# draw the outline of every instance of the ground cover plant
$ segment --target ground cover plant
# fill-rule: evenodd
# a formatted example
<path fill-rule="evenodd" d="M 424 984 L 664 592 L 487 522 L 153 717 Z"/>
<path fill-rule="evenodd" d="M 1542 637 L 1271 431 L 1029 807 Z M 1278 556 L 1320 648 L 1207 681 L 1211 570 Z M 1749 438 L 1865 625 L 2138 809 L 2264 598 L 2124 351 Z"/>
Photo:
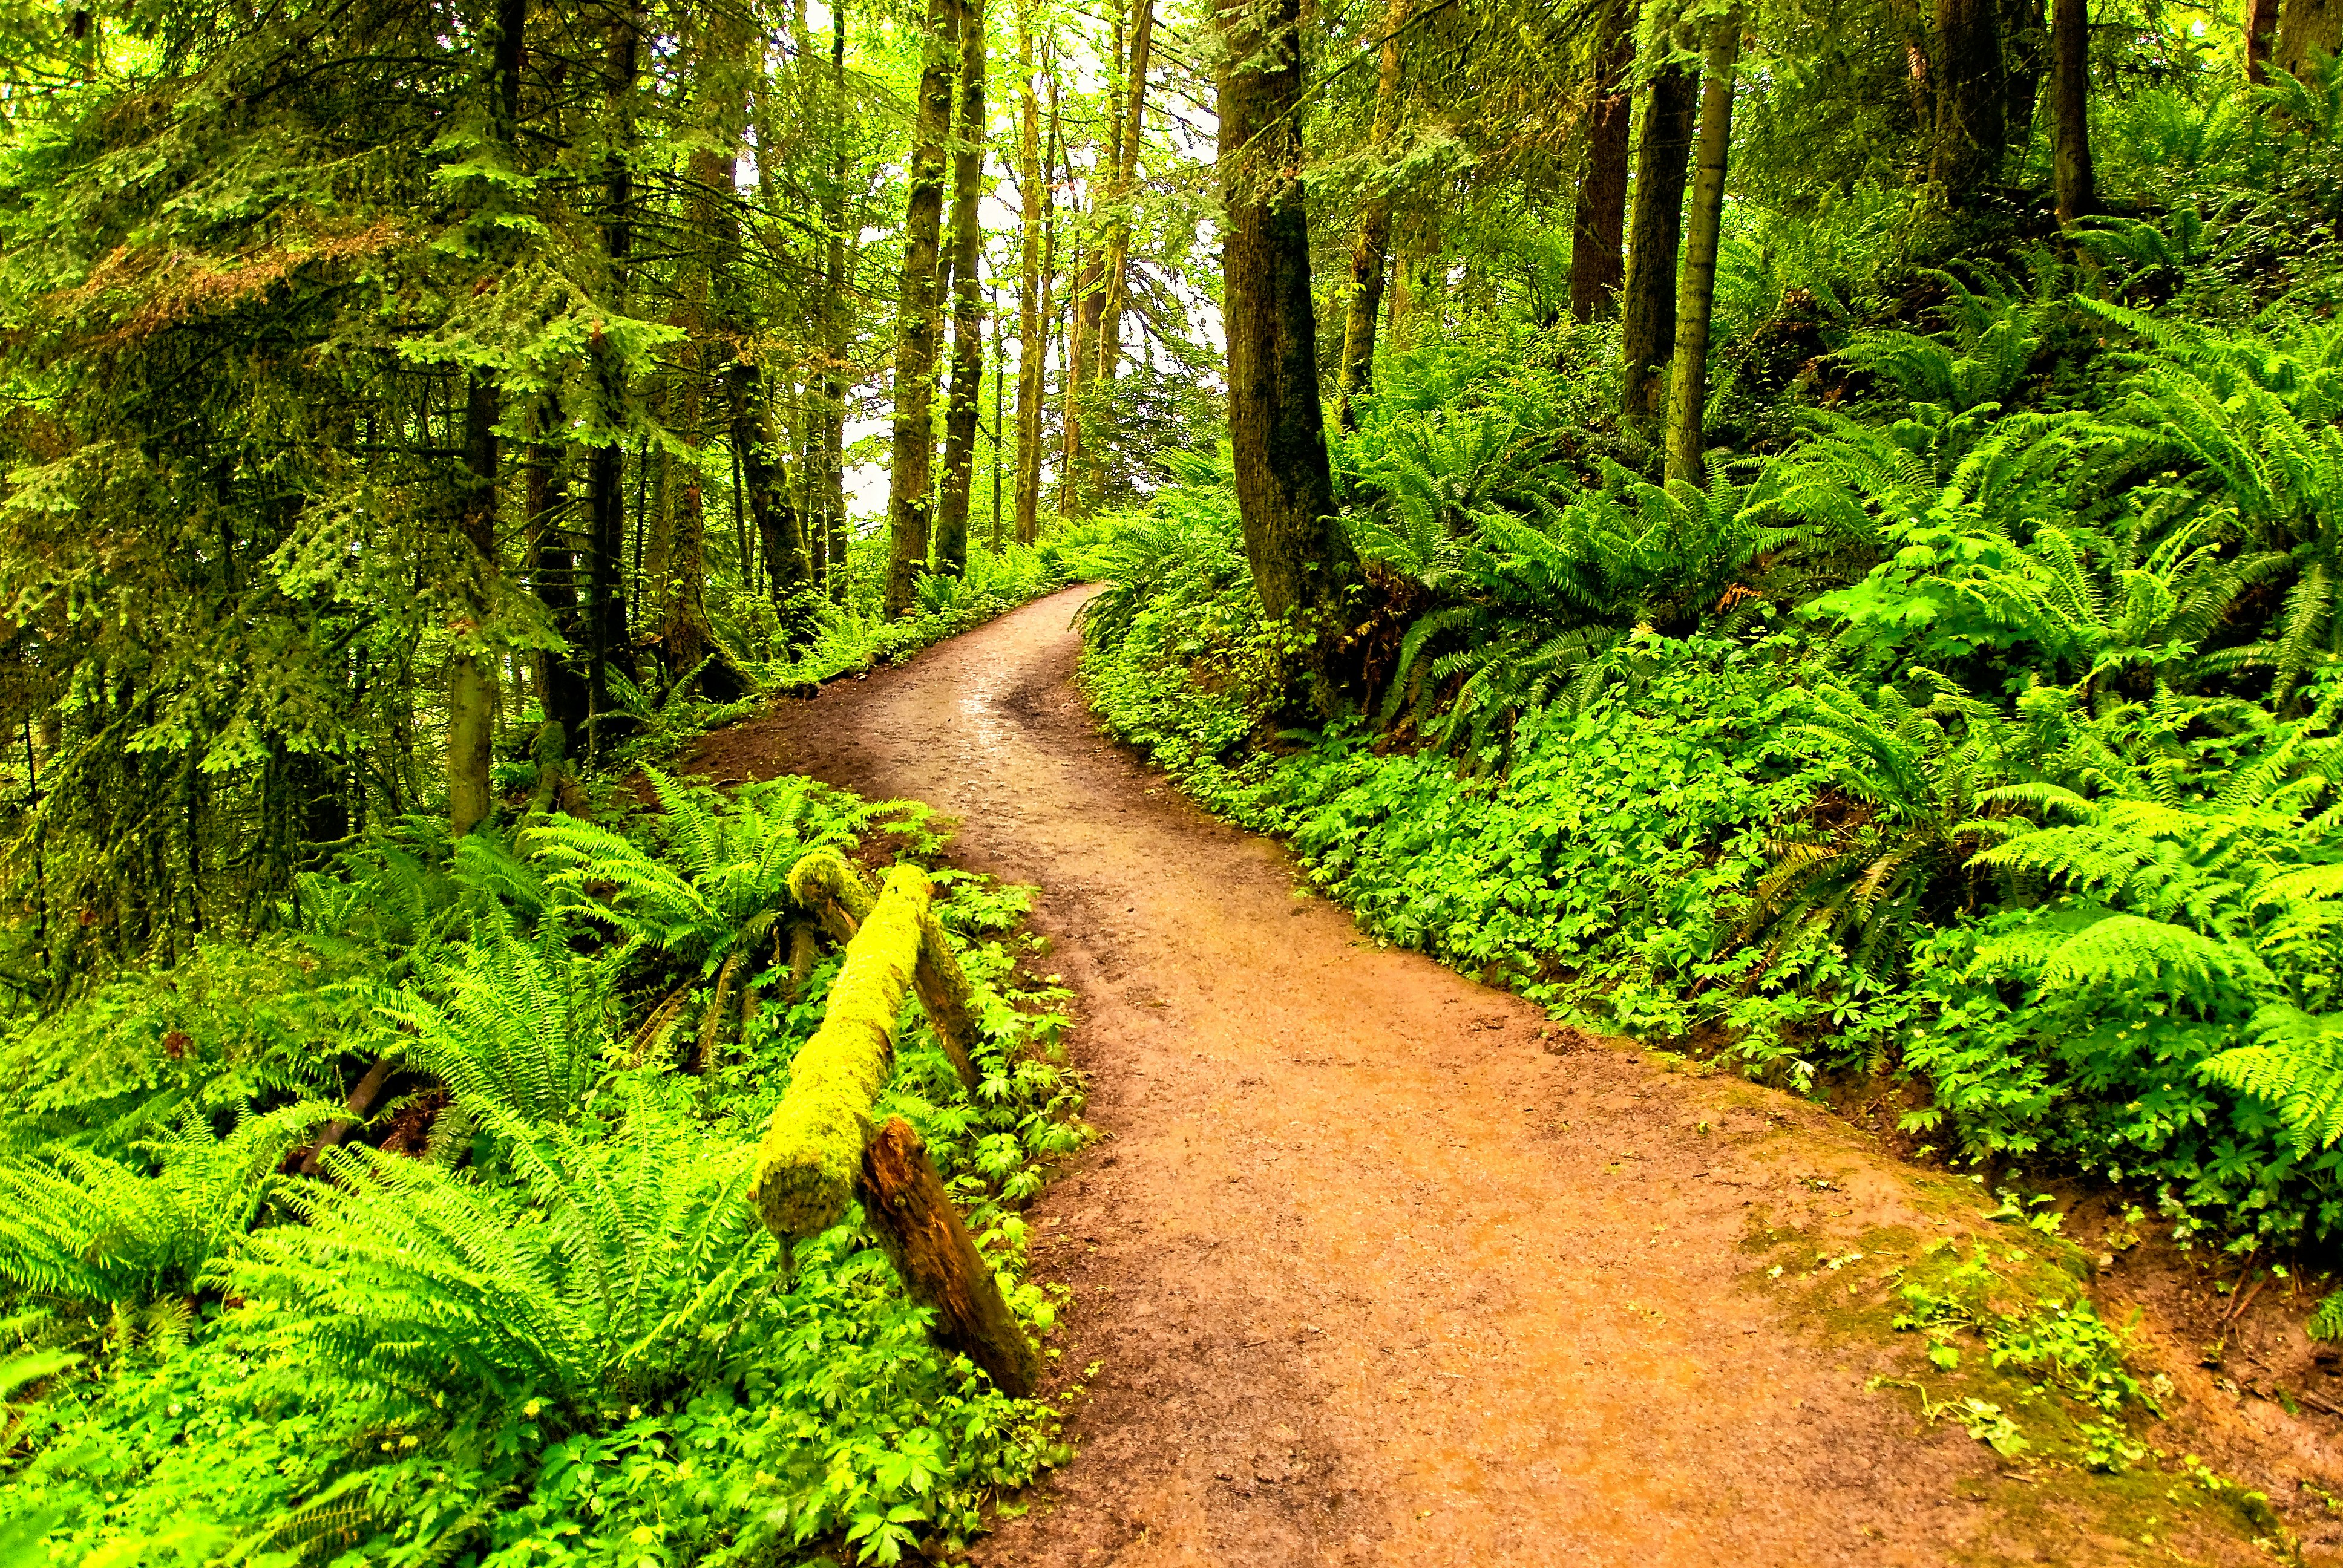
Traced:
<path fill-rule="evenodd" d="M 992 1498 L 1063 1456 L 1055 1408 L 1003 1395 L 965 1361 L 941 1356 L 856 1215 L 784 1252 L 748 1201 L 755 1138 L 821 1013 L 838 956 L 813 948 L 785 878 L 808 850 L 930 859 L 940 846 L 920 807 L 867 803 L 795 777 L 719 795 L 651 775 L 658 808 L 615 826 L 545 814 L 450 844 L 437 823 L 415 822 L 301 879 L 271 943 L 204 949 L 174 968 L 126 972 L 70 1008 L 15 1025 L 4 1051 L 12 1112 L 0 1134 L 0 1279 L 8 1337 L 6 1539 L 55 1561 L 768 1561 L 826 1550 L 884 1563 L 972 1535 Z M 1081 1139 L 1081 1085 L 1057 1047 L 1059 990 L 1018 977 L 1024 890 L 945 870 L 940 917 L 959 940 L 981 1011 L 980 1084 L 968 1093 L 921 1020 L 907 1029 L 879 1114 L 902 1114 L 921 1132 L 1030 1330 L 1046 1335 L 1056 1303 L 1021 1272 L 1021 1204 Z M 357 1140 L 339 1090 L 377 1060 L 392 1064 L 386 1092 Z"/>
<path fill-rule="evenodd" d="M 1387 353 L 1332 462 L 1360 573 L 1342 611 L 1305 632 L 1262 611 L 1231 460 L 1186 459 L 1106 554 L 1112 586 L 1088 610 L 1084 678 L 1108 725 L 1225 815 L 1287 837 L 1313 877 L 1383 939 L 1417 947 L 1579 1019 L 1817 1094 L 1884 1075 L 1910 1084 L 1909 1141 L 1943 1158 L 2117 1183 L 2226 1242 L 2328 1249 L 2343 1225 L 2343 1025 L 2332 979 L 2343 967 L 2343 666 L 2335 604 L 2340 335 L 2321 312 L 2334 275 L 2321 250 L 2248 253 L 2268 227 L 2208 240 L 2209 215 L 2250 210 L 2266 226 L 2318 207 L 2301 182 L 2268 183 L 2278 158 L 2332 146 L 2325 67 L 2251 90 L 2208 61 L 2196 78 L 2109 109 L 2164 129 L 2107 149 L 2099 177 L 2117 215 L 2045 232 L 1932 217 L 1926 193 L 1905 201 L 1892 250 L 1863 248 L 1896 205 L 1890 190 L 1814 216 L 1800 249 L 1779 238 L 1800 192 L 1755 173 L 1725 220 L 1707 454 L 1678 471 L 1594 387 L 1616 376 L 1614 332 L 1543 319 L 1534 287 L 1453 311 L 1443 337 Z M 1349 671 L 1347 705 L 1311 701 L 1312 658 Z M 1766 367 L 1789 316 L 1807 337 L 1794 377 Z"/>

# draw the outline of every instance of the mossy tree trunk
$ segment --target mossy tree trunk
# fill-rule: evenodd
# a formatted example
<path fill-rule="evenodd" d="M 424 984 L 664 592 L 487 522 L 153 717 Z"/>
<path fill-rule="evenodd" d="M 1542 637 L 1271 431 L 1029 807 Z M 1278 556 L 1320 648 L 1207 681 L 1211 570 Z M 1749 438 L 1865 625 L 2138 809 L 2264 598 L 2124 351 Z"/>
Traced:
<path fill-rule="evenodd" d="M 1121 322 L 1126 304 L 1132 203 L 1136 191 L 1137 167 L 1146 115 L 1147 80 L 1151 65 L 1154 0 L 1133 0 L 1130 47 L 1118 156 L 1113 175 L 1112 203 L 1108 216 L 1095 376 L 1098 380 L 1110 381 L 1116 376 L 1120 356 Z"/>
<path fill-rule="evenodd" d="M 946 418 L 945 462 L 937 528 L 936 564 L 939 570 L 957 577 L 965 569 L 980 397 L 983 375 L 984 303 L 979 274 L 981 242 L 980 217 L 988 140 L 985 103 L 986 44 L 983 0 L 956 0 L 960 5 L 959 88 L 957 122 L 952 139 L 952 360 Z"/>
<path fill-rule="evenodd" d="M 1015 537 L 1029 546 L 1038 536 L 1041 445 L 1046 345 L 1043 247 L 1051 201 L 1051 187 L 1042 169 L 1040 108 L 1033 33 L 1033 0 L 1019 0 L 1016 24 L 1020 76 L 1019 182 L 1021 199 L 1020 271 L 1018 304 L 1019 357 L 1013 477 Z"/>
<path fill-rule="evenodd" d="M 1676 279 L 1685 186 L 1698 99 L 1698 75 L 1674 62 L 1655 68 L 1643 103 L 1621 312 L 1623 377 L 1621 419 L 1623 427 L 1647 438 L 1664 409 L 1665 367 L 1674 355 L 1676 331 Z"/>
<path fill-rule="evenodd" d="M 1335 512 L 1317 367 L 1317 339 L 1300 125 L 1305 85 L 1300 35 L 1300 0 L 1219 0 L 1223 61 L 1218 93 L 1221 172 L 1225 208 L 1223 280 L 1231 442 L 1247 557 L 1259 597 L 1270 618 L 1294 623 L 1313 707 L 1324 714 L 1340 710 L 1344 698 L 1330 659 L 1344 591 L 1355 574 L 1355 558 Z"/>
<path fill-rule="evenodd" d="M 882 610 L 890 619 L 905 614 L 911 606 L 916 577 L 927 567 L 930 548 L 933 447 L 932 410 L 938 357 L 939 253 L 944 196 L 945 142 L 952 111 L 952 73 L 958 41 L 959 0 L 929 0 L 922 47 L 922 65 L 909 170 L 903 260 L 898 291 L 889 506 L 890 548 Z"/>
<path fill-rule="evenodd" d="M 467 376 L 464 422 L 465 487 L 458 505 L 460 625 L 448 674 L 449 729 L 447 752 L 449 836 L 459 839 L 488 818 L 493 807 L 492 773 L 495 727 L 499 700 L 496 668 L 498 656 L 489 639 L 498 568 L 497 530 L 500 449 L 496 428 L 501 415 L 501 398 L 488 372 L 476 368 Z M 498 0 L 488 48 L 487 94 L 491 137 L 498 156 L 517 168 L 521 60 L 525 44 L 526 0 Z"/>
<path fill-rule="evenodd" d="M 1336 388 L 1338 423 L 1346 432 L 1357 427 L 1356 397 L 1372 387 L 1377 329 L 1388 271 L 1392 212 L 1391 193 L 1379 183 L 1363 204 L 1352 251 L 1344 333 Z M 1379 52 L 1377 89 L 1369 144 L 1371 161 L 1387 147 L 1397 118 L 1402 65 L 1402 41 L 1412 10 L 1412 0 L 1388 0 Z M 1369 177 L 1380 182 L 1383 172 L 1373 168 Z"/>
<path fill-rule="evenodd" d="M 1601 15 L 1593 101 L 1588 110 L 1586 161 L 1574 210 L 1570 281 L 1572 315 L 1584 325 L 1616 313 L 1624 274 L 1624 232 L 1633 117 L 1627 75 L 1633 65 L 1634 45 L 1632 8 L 1626 0 L 1615 0 Z"/>
<path fill-rule="evenodd" d="M 2088 0 L 2052 0 L 2054 175 L 2057 217 L 2064 226 L 2097 210 L 2096 182 L 2088 126 Z"/>
<path fill-rule="evenodd" d="M 1669 477 L 1698 484 L 1704 479 L 1703 440 L 1707 384 L 1707 363 L 1737 64 L 1741 45 L 1742 18 L 1736 11 L 1711 22 L 1704 65 L 1701 116 L 1677 313 L 1677 334 L 1671 379 L 1667 471 Z"/>
<path fill-rule="evenodd" d="M 2343 48 L 2343 0 L 2279 0 L 2275 59 L 2280 67 L 2298 76 L 2308 75 L 2313 59 L 2319 55 L 2332 55 Z"/>
<path fill-rule="evenodd" d="M 588 463 L 589 556 L 588 615 L 590 643 L 589 691 L 595 719 L 588 749 L 600 746 L 599 726 L 613 710 L 608 674 L 613 665 L 631 677 L 633 665 L 622 572 L 626 524 L 623 482 L 628 392 L 626 367 L 615 347 L 605 341 L 589 345 L 604 438 L 591 448 Z M 639 11 L 631 2 L 608 24 L 604 58 L 605 137 L 602 237 L 605 248 L 607 300 L 614 312 L 625 309 L 630 279 L 634 219 L 634 106 L 641 34 Z"/>
<path fill-rule="evenodd" d="M 1955 211 L 1965 209 L 1998 176 L 2007 143 L 2007 83 L 1997 0 L 1937 0 L 1932 74 L 1936 113 L 1930 176 Z"/>

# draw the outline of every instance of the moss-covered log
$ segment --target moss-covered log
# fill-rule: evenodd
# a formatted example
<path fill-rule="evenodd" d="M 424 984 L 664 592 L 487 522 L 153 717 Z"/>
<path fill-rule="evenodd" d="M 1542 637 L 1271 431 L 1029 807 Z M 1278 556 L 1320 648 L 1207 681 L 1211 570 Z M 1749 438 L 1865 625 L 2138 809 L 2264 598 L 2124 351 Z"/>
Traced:
<path fill-rule="evenodd" d="M 913 978 L 914 988 L 946 1053 L 964 1086 L 972 1092 L 981 1081 L 971 1058 L 980 1037 L 971 990 L 944 930 L 930 910 L 922 920 L 922 942 Z M 834 940 L 846 943 L 872 910 L 871 895 L 854 868 L 833 850 L 817 850 L 802 858 L 791 870 L 789 883 L 793 899 L 820 920 Z"/>
<path fill-rule="evenodd" d="M 837 1222 L 849 1205 L 870 1129 L 870 1111 L 892 1066 L 894 1022 L 919 958 L 930 892 L 926 876 L 914 867 L 898 866 L 849 945 L 844 967 L 832 986 L 823 1023 L 792 1062 L 790 1083 L 761 1143 L 753 1198 L 769 1229 L 786 1238 L 811 1237 Z"/>

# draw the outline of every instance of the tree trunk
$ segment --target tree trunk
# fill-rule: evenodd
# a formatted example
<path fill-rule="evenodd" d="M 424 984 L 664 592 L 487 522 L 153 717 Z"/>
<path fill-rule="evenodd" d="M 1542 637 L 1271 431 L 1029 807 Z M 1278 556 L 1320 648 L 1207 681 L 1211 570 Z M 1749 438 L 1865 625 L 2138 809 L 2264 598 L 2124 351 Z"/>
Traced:
<path fill-rule="evenodd" d="M 604 341 L 590 345 L 604 440 L 592 449 L 588 470 L 591 539 L 588 618 L 591 655 L 589 687 L 597 729 L 588 745 L 599 749 L 599 723 L 612 711 L 607 672 L 614 664 L 629 676 L 633 673 L 622 574 L 626 525 L 623 486 L 628 392 L 625 366 L 613 347 Z M 640 36 L 639 13 L 630 4 L 610 25 L 607 37 L 604 82 L 610 147 L 604 159 L 605 205 L 603 232 L 607 266 L 607 302 L 613 312 L 624 309 L 628 287 L 632 238 L 632 99 L 636 85 Z"/>
<path fill-rule="evenodd" d="M 1704 69 L 1702 110 L 1677 315 L 1678 323 L 1671 383 L 1671 413 L 1667 460 L 1668 477 L 1703 484 L 1702 442 L 1706 397 L 1706 369 L 1737 61 L 1741 45 L 1742 19 L 1736 11 L 1711 23 Z"/>
<path fill-rule="evenodd" d="M 1626 83 L 1634 51 L 1633 12 L 1626 0 L 1617 0 L 1604 15 L 1593 98 L 1588 111 L 1586 162 L 1574 211 L 1570 282 L 1572 316 L 1583 325 L 1615 313 L 1624 274 L 1624 241 L 1632 129 L 1632 97 Z"/>
<path fill-rule="evenodd" d="M 2095 176 L 2087 121 L 2088 81 L 2088 0 L 2053 0 L 2054 171 L 2057 217 L 2064 226 L 2096 211 Z"/>
<path fill-rule="evenodd" d="M 821 467 L 820 483 L 828 537 L 829 591 L 832 604 L 846 605 L 850 587 L 848 509 L 843 486 L 843 434 L 846 417 L 846 363 L 852 335 L 852 315 L 847 297 L 849 246 L 845 230 L 845 190 L 847 176 L 845 91 L 846 0 L 831 0 L 830 132 L 834 150 L 828 185 L 823 193 L 823 218 L 827 234 L 824 277 L 827 337 L 820 427 Z"/>
<path fill-rule="evenodd" d="M 1131 229 L 1131 204 L 1135 194 L 1138 160 L 1145 120 L 1147 79 L 1151 64 L 1153 0 L 1133 0 L 1126 103 L 1122 113 L 1120 155 L 1113 178 L 1113 207 L 1110 214 L 1102 281 L 1103 294 L 1094 378 L 1110 382 L 1117 374 Z"/>
<path fill-rule="evenodd" d="M 1391 204 L 1383 169 L 1373 166 L 1390 140 L 1397 116 L 1402 58 L 1401 40 L 1411 13 L 1413 0 L 1388 0 L 1380 47 L 1378 83 L 1369 144 L 1372 186 L 1363 207 L 1352 253 L 1344 333 L 1336 388 L 1338 423 L 1345 432 L 1357 429 L 1356 397 L 1372 387 L 1377 327 L 1388 268 Z"/>
<path fill-rule="evenodd" d="M 958 123 L 953 141 L 952 201 L 953 348 L 946 423 L 945 464 L 936 538 L 937 569 L 956 577 L 965 570 L 980 396 L 983 372 L 984 307 L 979 274 L 981 241 L 980 215 L 987 156 L 985 21 L 982 0 L 960 0 Z"/>
<path fill-rule="evenodd" d="M 1061 517 L 1080 517 L 1088 509 L 1080 479 L 1086 461 L 1084 444 L 1091 352 L 1096 337 L 1099 263 L 1094 246 L 1085 246 L 1084 210 L 1077 200 L 1072 216 L 1074 264 L 1068 307 L 1061 403 L 1062 441 L 1059 477 L 1059 512 Z M 1095 214 L 1095 192 L 1090 213 Z"/>
<path fill-rule="evenodd" d="M 588 681 L 581 656 L 588 640 L 578 614 L 577 556 L 555 524 L 553 494 L 556 448 L 535 442 L 529 447 L 525 474 L 525 535 L 530 586 L 567 646 L 562 650 L 540 649 L 536 660 L 535 679 L 546 720 L 562 725 L 567 737 L 582 739 L 590 709 Z"/>
<path fill-rule="evenodd" d="M 467 491 L 460 503 L 457 531 L 461 543 L 461 616 L 456 651 L 449 662 L 448 805 L 450 838 L 461 838 L 489 815 L 493 801 L 491 780 L 494 731 L 498 699 L 494 654 L 486 642 L 496 564 L 498 444 L 495 431 L 500 400 L 488 376 L 476 370 L 468 377 L 465 428 Z"/>
<path fill-rule="evenodd" d="M 1936 48 L 1931 69 L 1936 89 L 1936 119 L 1931 176 L 1956 211 L 1970 206 L 1982 189 L 1998 176 L 2007 140 L 2005 69 L 1997 0 L 1936 0 Z"/>
<path fill-rule="evenodd" d="M 2278 0 L 2249 0 L 2246 29 L 2247 76 L 2250 85 L 2267 85 L 2268 66 L 2278 29 L 2280 7 Z"/>
<path fill-rule="evenodd" d="M 1356 560 L 1335 512 L 1320 393 L 1300 123 L 1305 86 L 1299 35 L 1300 0 L 1221 0 L 1218 15 L 1224 60 L 1218 88 L 1220 164 L 1225 210 L 1223 266 L 1230 427 L 1237 492 L 1249 565 L 1262 606 L 1272 619 L 1291 621 L 1301 635 L 1312 705 L 1324 715 L 1339 710 L 1343 698 L 1331 661 L 1338 612 Z"/>
<path fill-rule="evenodd" d="M 2343 45 L 2343 0 L 2278 0 L 2275 59 L 2278 66 L 2300 78 L 2308 75 L 2315 56 L 2336 54 Z"/>
<path fill-rule="evenodd" d="M 467 488 L 458 504 L 460 622 L 448 675 L 449 729 L 447 753 L 450 838 L 461 838 L 489 815 L 493 805 L 492 773 L 495 723 L 499 703 L 496 668 L 498 655 L 488 641 L 498 566 L 496 532 L 499 451 L 496 428 L 501 410 L 498 390 L 485 370 L 475 369 L 467 376 L 464 437 Z M 491 137 L 502 156 L 517 165 L 521 63 L 526 23 L 526 0 L 498 0 L 488 49 Z"/>
<path fill-rule="evenodd" d="M 1031 28 L 1033 0 L 1018 0 L 1017 34 L 1020 66 L 1020 105 L 1019 182 L 1021 189 L 1021 248 L 1018 314 L 1020 351 L 1017 395 L 1017 427 L 1014 464 L 1014 528 L 1018 542 L 1030 546 L 1037 539 L 1046 343 L 1044 240 L 1051 203 L 1051 187 L 1042 167 L 1040 101 L 1034 80 L 1035 60 Z"/>
<path fill-rule="evenodd" d="M 1684 192 L 1698 98 L 1697 74 L 1669 64 L 1655 71 L 1644 103 L 1631 216 L 1631 238 L 1622 296 L 1621 334 L 1624 378 L 1621 427 L 1650 439 L 1650 427 L 1664 411 L 1665 378 L 1662 369 L 1674 355 L 1676 277 Z"/>
<path fill-rule="evenodd" d="M 788 495 L 788 481 L 760 367 L 750 359 L 737 360 L 727 374 L 730 443 L 739 460 L 742 487 L 757 538 L 765 554 L 771 595 L 784 647 L 793 650 L 805 645 L 809 632 L 811 580 L 802 516 Z M 747 695 L 751 686 L 719 648 L 702 687 L 715 700 L 731 701 Z"/>
<path fill-rule="evenodd" d="M 889 558 L 882 608 L 887 618 L 900 618 L 911 607 L 916 576 L 928 566 L 933 457 L 932 407 L 938 354 L 938 256 L 943 202 L 944 146 L 952 109 L 952 75 L 959 14 L 957 0 L 930 0 L 923 42 L 922 69 L 909 171 L 904 259 L 900 279 L 893 377 Z"/>

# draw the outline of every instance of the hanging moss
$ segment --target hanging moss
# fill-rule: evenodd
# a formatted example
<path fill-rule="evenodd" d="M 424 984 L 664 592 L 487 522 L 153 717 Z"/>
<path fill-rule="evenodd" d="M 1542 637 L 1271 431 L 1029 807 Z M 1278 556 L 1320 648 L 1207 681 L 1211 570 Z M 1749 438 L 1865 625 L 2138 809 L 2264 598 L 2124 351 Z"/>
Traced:
<path fill-rule="evenodd" d="M 768 1228 L 784 1238 L 811 1237 L 837 1222 L 848 1207 L 870 1126 L 870 1111 L 891 1068 L 894 1024 L 918 960 L 931 890 L 926 876 L 916 868 L 900 865 L 890 873 L 875 906 L 868 909 L 830 991 L 824 1022 L 792 1062 L 790 1082 L 761 1142 L 753 1199 Z M 809 857 L 792 873 L 792 892 L 799 893 L 799 876 L 816 858 Z"/>

